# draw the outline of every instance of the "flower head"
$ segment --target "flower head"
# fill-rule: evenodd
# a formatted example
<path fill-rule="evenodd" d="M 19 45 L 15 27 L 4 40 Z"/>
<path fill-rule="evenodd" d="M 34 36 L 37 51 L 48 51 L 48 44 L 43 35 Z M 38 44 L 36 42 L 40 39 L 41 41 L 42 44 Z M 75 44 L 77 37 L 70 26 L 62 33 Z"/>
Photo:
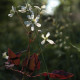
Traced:
<path fill-rule="evenodd" d="M 40 14 L 44 14 L 46 11 L 46 5 L 42 5 L 41 7 L 37 6 L 33 6 L 37 9 L 40 10 Z"/>
<path fill-rule="evenodd" d="M 34 25 L 38 26 L 36 27 L 41 27 L 41 25 L 42 24 L 38 23 L 40 16 L 41 15 L 37 15 L 35 19 L 34 16 L 34 12 L 33 11 L 29 11 L 31 12 L 31 15 L 27 15 L 27 16 L 30 21 L 25 21 L 24 23 L 26 26 L 27 27 L 31 26 L 31 31 L 34 31 Z"/>
<path fill-rule="evenodd" d="M 42 10 L 46 9 L 46 5 L 42 5 L 41 7 L 37 6 L 33 6 L 36 8 L 40 10 Z"/>
<path fill-rule="evenodd" d="M 46 5 L 42 5 L 41 8 L 41 9 L 45 9 L 46 7 Z"/>
<path fill-rule="evenodd" d="M 25 6 L 21 6 L 21 10 L 18 10 L 19 12 L 24 13 L 26 12 L 26 8 L 28 7 Z"/>
<path fill-rule="evenodd" d="M 15 15 L 16 9 L 13 5 L 11 11 L 10 9 L 10 14 L 8 14 L 9 17 L 13 17 L 14 13 Z"/>
<path fill-rule="evenodd" d="M 43 45 L 46 41 L 50 43 L 51 44 L 55 44 L 54 41 L 53 41 L 47 38 L 50 36 L 50 32 L 49 31 L 46 35 L 46 38 L 43 33 L 41 36 L 43 39 L 44 40 L 40 43 Z"/>
<path fill-rule="evenodd" d="M 31 9 L 32 9 L 30 4 L 26 4 L 26 6 L 21 6 L 21 9 L 19 10 L 18 11 L 22 13 L 25 13 L 27 11 L 31 11 Z"/>
<path fill-rule="evenodd" d="M 9 55 L 8 57 L 5 51 L 3 54 L 2 52 L 2 57 L 6 59 L 10 58 L 9 57 Z"/>

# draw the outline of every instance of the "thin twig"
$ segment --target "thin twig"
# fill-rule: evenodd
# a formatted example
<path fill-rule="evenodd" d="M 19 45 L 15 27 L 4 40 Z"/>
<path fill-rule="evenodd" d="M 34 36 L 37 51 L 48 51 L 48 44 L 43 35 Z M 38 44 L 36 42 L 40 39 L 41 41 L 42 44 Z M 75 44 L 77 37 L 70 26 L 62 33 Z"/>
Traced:
<path fill-rule="evenodd" d="M 28 77 L 38 77 L 43 73 L 40 73 L 34 76 L 29 75 L 28 73 L 17 70 L 13 69 L 14 68 L 10 68 L 8 69 L 22 74 L 23 75 L 27 76 Z"/>

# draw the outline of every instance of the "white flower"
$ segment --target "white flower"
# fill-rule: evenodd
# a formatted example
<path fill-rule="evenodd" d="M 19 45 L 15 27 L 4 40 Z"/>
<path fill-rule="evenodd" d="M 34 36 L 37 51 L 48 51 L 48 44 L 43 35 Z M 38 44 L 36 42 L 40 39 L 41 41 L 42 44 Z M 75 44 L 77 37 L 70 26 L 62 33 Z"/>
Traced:
<path fill-rule="evenodd" d="M 26 6 L 21 6 L 21 10 L 17 10 L 20 11 L 18 12 L 25 13 L 27 8 Z"/>
<path fill-rule="evenodd" d="M 41 8 L 41 9 L 45 9 L 46 7 L 46 5 L 42 5 Z"/>
<path fill-rule="evenodd" d="M 50 36 L 50 32 L 49 31 L 46 35 L 46 36 L 45 38 L 43 33 L 41 36 L 43 39 L 44 40 L 40 43 L 43 45 L 46 41 L 50 43 L 51 44 L 55 44 L 54 41 L 53 41 L 47 38 Z"/>
<path fill-rule="evenodd" d="M 41 7 L 37 6 L 33 6 L 37 9 L 40 10 L 40 14 L 44 14 L 46 11 L 46 5 L 42 5 Z"/>
<path fill-rule="evenodd" d="M 21 10 L 18 10 L 19 12 L 24 13 L 27 11 L 31 11 L 32 8 L 30 4 L 26 4 L 26 6 L 21 6 Z"/>
<path fill-rule="evenodd" d="M 31 26 L 31 31 L 34 31 L 34 23 L 37 27 L 41 27 L 41 25 L 42 24 L 38 23 L 40 16 L 41 15 L 37 15 L 36 19 L 35 17 L 34 19 L 34 15 L 33 11 L 29 11 L 31 12 L 31 15 L 27 15 L 27 16 L 30 21 L 25 21 L 24 23 L 26 26 L 27 27 Z"/>
<path fill-rule="evenodd" d="M 15 15 L 16 10 L 14 6 L 13 5 L 11 11 L 10 9 L 10 14 L 8 14 L 9 17 L 13 17 L 14 13 Z"/>
<path fill-rule="evenodd" d="M 31 11 L 32 10 L 32 6 L 29 4 L 25 4 L 28 6 L 28 10 Z"/>
<path fill-rule="evenodd" d="M 3 58 L 8 59 L 9 57 L 9 55 L 8 57 L 6 53 L 8 52 L 3 52 L 5 53 L 2 53 Z"/>
<path fill-rule="evenodd" d="M 42 5 L 41 7 L 37 6 L 33 6 L 36 8 L 40 10 L 46 9 L 46 5 Z"/>
<path fill-rule="evenodd" d="M 7 15 L 10 17 L 13 17 L 14 14 L 12 13 Z"/>

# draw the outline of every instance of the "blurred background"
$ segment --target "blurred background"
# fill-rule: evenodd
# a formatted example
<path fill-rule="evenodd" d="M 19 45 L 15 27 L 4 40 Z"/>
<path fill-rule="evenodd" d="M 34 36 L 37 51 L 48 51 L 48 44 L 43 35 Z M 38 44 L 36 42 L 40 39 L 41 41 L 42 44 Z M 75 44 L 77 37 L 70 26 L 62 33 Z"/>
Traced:
<path fill-rule="evenodd" d="M 54 70 L 64 70 L 68 72 L 70 72 L 74 74 L 74 77 L 73 77 L 67 80 L 80 80 L 80 45 L 80 27 L 79 29 L 80 23 L 80 0 L 28 0 L 26 1 L 32 5 L 33 6 L 37 6 L 35 5 L 41 6 L 45 4 L 46 6 L 46 12 L 41 15 L 40 22 L 44 31 L 48 31 L 51 32 L 51 39 L 57 44 L 53 45 L 55 46 L 49 45 L 45 48 L 43 52 L 44 54 L 44 58 L 49 72 L 53 71 Z M 24 5 L 26 0 L 0 0 L 0 66 L 4 64 L 5 60 L 5 59 L 2 58 L 2 54 L 3 52 L 7 52 L 9 47 L 12 51 L 16 52 L 20 52 L 18 51 L 24 50 L 26 49 L 28 44 L 27 37 L 25 33 L 25 31 L 22 24 L 21 23 L 18 17 L 15 14 L 13 18 L 8 17 L 8 15 L 10 11 L 12 5 L 16 6 L 23 5 Z M 14 72 L 7 70 L 4 68 L 0 68 L 0 80 L 21 80 L 21 75 L 19 75 Z M 41 71 L 46 71 L 42 60 L 42 66 Z M 41 78 L 35 78 L 34 80 L 38 79 L 41 80 Z M 76 48 L 73 46 L 71 45 L 74 45 L 78 48 Z M 22 16 L 24 20 L 24 15 L 22 15 Z M 36 47 L 33 49 L 36 50 Z M 34 44 L 37 45 L 37 43 Z M 54 79 L 57 80 L 59 79 Z M 27 80 L 26 78 L 25 80 Z"/>

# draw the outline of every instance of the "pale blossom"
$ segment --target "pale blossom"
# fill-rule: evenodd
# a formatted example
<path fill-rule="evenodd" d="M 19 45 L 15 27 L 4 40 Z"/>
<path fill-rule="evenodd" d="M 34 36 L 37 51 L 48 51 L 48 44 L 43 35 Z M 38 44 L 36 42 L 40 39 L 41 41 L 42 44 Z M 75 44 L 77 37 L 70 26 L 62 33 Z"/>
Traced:
<path fill-rule="evenodd" d="M 41 8 L 41 9 L 45 9 L 46 7 L 46 5 L 42 5 Z"/>
<path fill-rule="evenodd" d="M 21 6 L 21 9 L 19 10 L 18 11 L 22 13 L 25 13 L 27 8 L 26 6 Z"/>
<path fill-rule="evenodd" d="M 9 17 L 13 17 L 14 13 L 15 15 L 16 9 L 13 5 L 11 11 L 10 9 L 10 14 L 8 14 Z"/>
<path fill-rule="evenodd" d="M 53 40 L 47 38 L 50 36 L 50 32 L 49 31 L 46 35 L 46 38 L 43 33 L 41 36 L 43 39 L 44 40 L 40 43 L 43 45 L 46 41 L 50 43 L 51 44 L 55 44 Z"/>
<path fill-rule="evenodd" d="M 46 5 L 42 5 L 41 7 L 37 6 L 33 6 L 36 8 L 40 10 L 46 9 Z"/>
<path fill-rule="evenodd" d="M 33 11 L 29 11 L 31 12 L 31 15 L 27 15 L 27 16 L 29 20 L 30 21 L 25 21 L 24 23 L 26 26 L 27 27 L 31 26 L 31 31 L 34 31 L 34 25 L 38 26 L 36 27 L 41 27 L 41 25 L 42 24 L 38 23 L 40 16 L 41 15 L 37 15 L 34 19 L 34 12 Z"/>
<path fill-rule="evenodd" d="M 37 9 L 40 10 L 40 14 L 44 14 L 46 11 L 46 5 L 42 5 L 41 7 L 37 6 L 33 6 Z"/>
<path fill-rule="evenodd" d="M 30 4 L 26 4 L 26 6 L 21 6 L 21 9 L 19 10 L 18 11 L 22 13 L 25 13 L 27 11 L 31 11 L 32 8 Z"/>
<path fill-rule="evenodd" d="M 6 59 L 10 58 L 9 57 L 9 55 L 8 57 L 6 53 L 8 52 L 4 52 L 3 54 L 2 52 L 2 57 Z"/>

